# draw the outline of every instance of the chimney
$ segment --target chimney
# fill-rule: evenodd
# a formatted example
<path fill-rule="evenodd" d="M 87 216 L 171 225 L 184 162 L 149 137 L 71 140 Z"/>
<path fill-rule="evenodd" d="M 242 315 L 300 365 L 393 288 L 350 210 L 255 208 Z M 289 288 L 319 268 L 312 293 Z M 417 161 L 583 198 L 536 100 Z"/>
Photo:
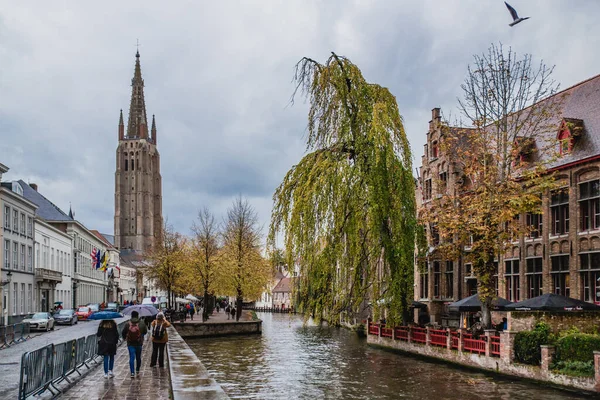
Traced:
<path fill-rule="evenodd" d="M 440 108 L 433 108 L 432 111 L 432 120 L 435 120 L 440 118 Z"/>
<path fill-rule="evenodd" d="M 37 192 L 38 190 L 38 185 L 34 183 L 29 183 L 29 186 Z"/>

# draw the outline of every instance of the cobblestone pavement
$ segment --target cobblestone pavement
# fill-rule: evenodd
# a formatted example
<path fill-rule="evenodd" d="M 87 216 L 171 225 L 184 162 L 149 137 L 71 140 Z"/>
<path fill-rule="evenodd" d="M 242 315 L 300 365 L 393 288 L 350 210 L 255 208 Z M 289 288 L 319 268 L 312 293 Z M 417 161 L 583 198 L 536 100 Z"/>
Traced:
<path fill-rule="evenodd" d="M 149 367 L 152 348 L 151 342 L 147 340 L 143 346 L 142 359 L 142 367 L 139 374 L 133 380 L 130 376 L 128 351 L 125 344 L 119 346 L 115 359 L 114 378 L 105 379 L 101 357 L 97 367 L 58 398 L 61 399 L 114 399 L 165 400 L 170 398 L 170 382 L 168 361 L 165 353 L 165 368 Z"/>
<path fill-rule="evenodd" d="M 31 332 L 32 338 L 24 342 L 13 345 L 5 349 L 0 350 L 0 399 L 14 399 L 18 398 L 18 388 L 20 376 L 20 365 L 21 357 L 24 352 L 32 351 L 40 348 L 52 343 L 59 343 L 96 333 L 99 321 L 81 321 L 73 326 L 56 326 L 55 331 L 45 332 Z M 115 319 L 118 324 L 124 319 Z"/>

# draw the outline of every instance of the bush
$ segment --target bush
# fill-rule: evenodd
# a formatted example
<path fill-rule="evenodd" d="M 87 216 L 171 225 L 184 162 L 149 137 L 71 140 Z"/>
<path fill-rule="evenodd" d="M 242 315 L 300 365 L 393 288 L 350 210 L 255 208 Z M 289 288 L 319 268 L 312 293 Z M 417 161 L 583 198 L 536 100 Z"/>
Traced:
<path fill-rule="evenodd" d="M 514 344 L 515 360 L 521 363 L 533 365 L 539 365 L 541 361 L 541 352 L 540 345 L 550 344 L 552 338 L 550 332 L 550 328 L 546 323 L 541 322 L 535 325 L 534 331 L 525 331 L 517 333 Z"/>
<path fill-rule="evenodd" d="M 563 374 L 573 376 L 594 376 L 595 372 L 594 365 L 594 360 L 585 362 L 579 361 L 559 361 L 553 364 L 551 367 L 554 371 Z"/>
<path fill-rule="evenodd" d="M 559 361 L 570 362 L 577 361 L 586 363 L 592 361 L 593 363 L 593 351 L 600 351 L 600 336 L 581 333 L 573 333 L 557 339 L 556 346 L 556 360 Z"/>

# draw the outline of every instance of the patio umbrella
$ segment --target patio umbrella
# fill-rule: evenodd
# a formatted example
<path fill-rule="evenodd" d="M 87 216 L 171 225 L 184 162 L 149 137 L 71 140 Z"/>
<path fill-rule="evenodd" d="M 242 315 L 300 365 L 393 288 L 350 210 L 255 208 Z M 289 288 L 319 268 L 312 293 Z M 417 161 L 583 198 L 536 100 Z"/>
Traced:
<path fill-rule="evenodd" d="M 505 307 L 506 311 L 534 311 L 538 310 L 551 311 L 571 311 L 594 310 L 600 310 L 600 308 L 594 304 L 564 296 L 548 293 L 533 298 L 516 303 L 513 303 Z"/>
<path fill-rule="evenodd" d="M 153 306 L 147 305 L 133 305 L 129 307 L 128 307 L 123 310 L 123 314 L 126 315 L 131 315 L 132 311 L 137 311 L 140 317 L 149 317 L 154 316 L 158 314 L 158 310 Z"/>
<path fill-rule="evenodd" d="M 186 304 L 191 302 L 190 300 L 182 298 L 177 298 L 176 297 L 175 302 L 178 303 Z"/>
<path fill-rule="evenodd" d="M 105 320 L 110 319 L 123 318 L 123 314 L 117 312 L 109 311 L 100 311 L 102 312 L 97 312 L 92 314 L 88 319 L 89 320 Z"/>
<path fill-rule="evenodd" d="M 466 312 L 476 312 L 481 310 L 481 302 L 479 298 L 478 294 L 475 294 L 448 305 L 449 311 Z M 509 304 L 512 302 L 500 297 L 498 297 L 493 300 L 492 305 L 492 310 L 503 310 Z"/>
<path fill-rule="evenodd" d="M 427 309 L 427 304 L 417 301 L 412 301 L 411 308 L 423 309 Z"/>
<path fill-rule="evenodd" d="M 193 301 L 198 301 L 200 300 L 191 294 L 188 294 L 185 298 L 185 299 Z"/>

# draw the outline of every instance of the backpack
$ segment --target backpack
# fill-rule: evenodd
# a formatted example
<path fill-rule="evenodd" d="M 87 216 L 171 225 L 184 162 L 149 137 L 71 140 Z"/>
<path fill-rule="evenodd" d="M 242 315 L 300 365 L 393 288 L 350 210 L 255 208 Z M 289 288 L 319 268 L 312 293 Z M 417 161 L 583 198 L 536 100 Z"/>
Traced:
<path fill-rule="evenodd" d="M 164 323 L 160 324 L 154 324 L 153 332 L 152 333 L 152 337 L 157 340 L 161 340 L 163 339 L 165 334 Z"/>
<path fill-rule="evenodd" d="M 130 322 L 129 327 L 126 338 L 127 342 L 133 343 L 135 342 L 139 342 L 141 338 L 141 332 L 138 324 L 134 324 Z"/>

